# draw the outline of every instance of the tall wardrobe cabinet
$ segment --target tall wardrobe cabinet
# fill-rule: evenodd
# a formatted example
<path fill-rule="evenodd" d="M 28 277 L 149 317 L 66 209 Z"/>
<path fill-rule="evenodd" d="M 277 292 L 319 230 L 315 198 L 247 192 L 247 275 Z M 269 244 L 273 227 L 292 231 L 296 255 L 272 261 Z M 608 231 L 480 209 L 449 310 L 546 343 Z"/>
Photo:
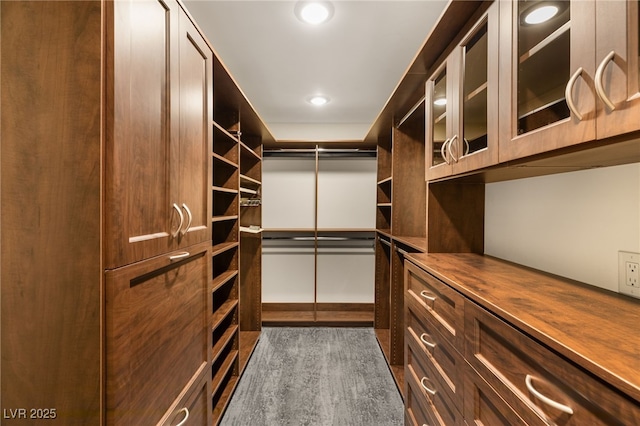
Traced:
<path fill-rule="evenodd" d="M 58 2 L 0 2 L 1 164 L 0 196 L 2 203 L 0 242 L 1 282 L 1 409 L 3 425 L 30 424 L 45 417 L 50 424 L 87 425 L 186 424 L 213 424 L 212 383 L 213 368 L 212 303 L 213 131 L 213 51 L 177 0 L 62 1 Z"/>

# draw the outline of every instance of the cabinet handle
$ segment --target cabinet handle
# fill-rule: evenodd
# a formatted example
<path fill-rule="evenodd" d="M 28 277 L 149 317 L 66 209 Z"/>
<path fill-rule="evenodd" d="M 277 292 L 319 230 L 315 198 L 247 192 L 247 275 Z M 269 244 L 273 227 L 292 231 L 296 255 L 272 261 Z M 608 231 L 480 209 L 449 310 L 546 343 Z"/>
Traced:
<path fill-rule="evenodd" d="M 181 232 L 181 234 L 184 236 L 186 234 L 190 227 L 192 222 L 193 217 L 191 212 L 187 205 L 184 202 L 182 206 L 183 208 L 187 212 L 188 218 L 188 222 L 185 228 Z"/>
<path fill-rule="evenodd" d="M 400 254 L 403 256 L 407 256 L 409 253 L 406 251 L 398 247 L 396 247 L 395 250 Z"/>
<path fill-rule="evenodd" d="M 191 255 L 190 254 L 189 252 L 182 252 L 182 253 L 170 256 L 168 260 L 173 261 L 183 259 Z"/>
<path fill-rule="evenodd" d="M 185 414 L 185 415 L 181 422 L 176 425 L 177 426 L 181 426 L 185 425 L 189 417 L 189 412 L 188 408 L 185 407 L 178 411 L 180 412 L 177 413 L 184 412 Z"/>
<path fill-rule="evenodd" d="M 577 109 L 574 103 L 572 95 L 573 88 L 578 78 L 583 72 L 583 68 L 581 66 L 571 77 L 568 82 L 565 91 L 565 98 L 568 106 L 570 110 L 576 117 L 580 121 L 582 121 L 583 116 Z"/>
<path fill-rule="evenodd" d="M 601 100 L 602 100 L 611 111 L 615 110 L 615 106 L 609 98 L 605 92 L 603 85 L 603 77 L 604 71 L 608 63 L 613 60 L 615 56 L 615 52 L 611 51 L 603 60 L 598 67 L 595 76 L 595 81 L 596 91 Z"/>
<path fill-rule="evenodd" d="M 178 227 L 175 232 L 171 234 L 173 238 L 177 237 L 181 229 L 184 222 L 184 216 L 179 206 L 175 203 L 173 203 L 173 207 L 178 213 L 180 220 L 179 226 Z"/>
<path fill-rule="evenodd" d="M 426 290 L 424 290 L 420 292 L 420 295 L 424 298 L 430 301 L 434 301 L 436 300 L 436 296 L 433 296 L 429 294 Z"/>
<path fill-rule="evenodd" d="M 544 403 L 548 405 L 569 415 L 573 415 L 573 410 L 568 406 L 557 402 L 553 400 L 542 394 L 533 387 L 532 380 L 532 375 L 527 374 L 525 379 L 525 383 L 527 388 L 536 398 L 540 400 Z"/>
<path fill-rule="evenodd" d="M 431 389 L 426 385 L 425 384 L 425 380 L 429 380 L 428 379 L 427 377 L 423 377 L 420 382 L 423 389 L 433 396 L 436 394 L 436 390 Z"/>
<path fill-rule="evenodd" d="M 427 337 L 431 337 L 426 333 L 422 333 L 420 337 L 420 340 L 427 346 L 431 348 L 435 348 L 437 345 L 436 343 L 428 342 L 430 341 L 426 340 Z"/>
<path fill-rule="evenodd" d="M 449 142 L 449 151 L 451 154 L 452 160 L 457 163 L 459 159 L 459 157 L 454 156 L 454 149 L 453 145 L 454 141 L 458 138 L 458 135 L 457 134 L 453 136 Z"/>
<path fill-rule="evenodd" d="M 470 146 L 468 140 L 465 138 L 463 138 L 463 140 L 465 144 L 465 149 L 464 156 L 466 156 L 468 155 L 470 150 Z"/>
<path fill-rule="evenodd" d="M 446 153 L 446 147 L 450 140 L 450 138 L 447 138 L 443 143 L 440 151 L 443 158 L 447 165 L 450 165 L 447 154 Z"/>

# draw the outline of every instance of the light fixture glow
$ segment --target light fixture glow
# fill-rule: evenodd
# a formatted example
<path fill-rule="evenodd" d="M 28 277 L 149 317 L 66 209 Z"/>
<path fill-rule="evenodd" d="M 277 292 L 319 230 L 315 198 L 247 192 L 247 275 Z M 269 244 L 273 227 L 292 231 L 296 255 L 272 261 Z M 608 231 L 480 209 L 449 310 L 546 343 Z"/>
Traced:
<path fill-rule="evenodd" d="M 332 17 L 333 11 L 333 5 L 327 1 L 300 1 L 295 5 L 294 11 L 297 17 L 302 21 L 313 25 L 317 25 L 327 21 Z"/>
<path fill-rule="evenodd" d="M 438 106 L 443 106 L 447 104 L 447 102 L 446 98 L 437 98 L 439 99 L 435 99 L 433 103 Z"/>
<path fill-rule="evenodd" d="M 556 5 L 545 5 L 534 9 L 527 13 L 524 19 L 524 22 L 531 25 L 539 24 L 547 21 L 552 18 L 558 13 L 559 9 Z"/>
<path fill-rule="evenodd" d="M 328 103 L 329 102 L 329 98 L 325 96 L 319 95 L 315 96 L 312 96 L 308 101 L 313 105 L 318 106 L 322 106 Z"/>

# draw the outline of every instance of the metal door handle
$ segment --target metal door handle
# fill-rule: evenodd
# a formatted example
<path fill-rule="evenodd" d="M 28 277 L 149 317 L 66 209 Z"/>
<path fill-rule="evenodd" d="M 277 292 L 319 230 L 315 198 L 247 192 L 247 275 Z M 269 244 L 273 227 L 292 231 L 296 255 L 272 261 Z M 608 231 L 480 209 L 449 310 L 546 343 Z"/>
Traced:
<path fill-rule="evenodd" d="M 187 205 L 184 202 L 182 206 L 183 208 L 187 212 L 188 218 L 188 222 L 184 230 L 180 231 L 183 236 L 186 234 L 190 227 L 192 222 L 193 217 L 191 212 Z"/>
<path fill-rule="evenodd" d="M 429 379 L 427 377 L 423 377 L 420 382 L 423 389 L 433 396 L 434 395 L 436 394 L 436 390 L 434 390 L 425 385 L 424 381 Z"/>
<path fill-rule="evenodd" d="M 184 412 L 185 414 L 185 415 L 181 422 L 176 425 L 177 426 L 181 426 L 185 425 L 189 417 L 189 412 L 188 408 L 185 407 L 178 411 L 180 412 L 177 413 Z"/>
<path fill-rule="evenodd" d="M 538 391 L 533 387 L 532 382 L 532 375 L 527 374 L 525 379 L 525 383 L 528 390 L 538 399 L 544 403 L 550 406 L 567 414 L 572 415 L 573 411 L 571 407 L 560 403 L 549 398 Z"/>
<path fill-rule="evenodd" d="M 186 258 L 186 257 L 190 256 L 190 253 L 188 252 L 182 252 L 182 253 L 170 256 L 168 260 L 173 261 Z"/>
<path fill-rule="evenodd" d="M 447 156 L 446 151 L 446 147 L 450 140 L 450 138 L 447 138 L 443 143 L 440 151 L 443 158 L 447 165 L 451 164 L 450 163 Z"/>
<path fill-rule="evenodd" d="M 595 76 L 595 84 L 597 93 L 600 98 L 611 111 L 615 110 L 615 106 L 605 92 L 603 84 L 603 79 L 604 71 L 608 63 L 614 59 L 615 55 L 615 51 L 611 51 L 603 60 L 598 67 Z"/>
<path fill-rule="evenodd" d="M 420 340 L 427 346 L 431 348 L 435 348 L 437 345 L 436 343 L 428 342 L 430 341 L 426 340 L 426 337 L 431 337 L 426 333 L 422 333 L 420 337 Z"/>
<path fill-rule="evenodd" d="M 459 161 L 459 157 L 454 156 L 454 150 L 452 146 L 455 140 L 458 139 L 458 135 L 457 134 L 453 136 L 449 142 L 449 150 L 451 154 L 452 160 L 457 163 Z"/>
<path fill-rule="evenodd" d="M 429 294 L 426 290 L 424 290 L 420 292 L 420 295 L 424 298 L 430 301 L 434 301 L 436 300 L 436 296 L 433 296 Z"/>
<path fill-rule="evenodd" d="M 179 206 L 175 203 L 173 203 L 173 207 L 178 213 L 180 220 L 179 226 L 178 227 L 175 232 L 170 233 L 174 239 L 175 238 L 177 237 L 181 229 L 184 222 L 184 216 Z"/>
<path fill-rule="evenodd" d="M 568 82 L 565 91 L 565 98 L 568 106 L 570 110 L 576 117 L 580 122 L 584 116 L 580 113 L 577 109 L 574 103 L 572 95 L 573 88 L 578 78 L 583 72 L 583 68 L 581 66 L 571 77 Z"/>

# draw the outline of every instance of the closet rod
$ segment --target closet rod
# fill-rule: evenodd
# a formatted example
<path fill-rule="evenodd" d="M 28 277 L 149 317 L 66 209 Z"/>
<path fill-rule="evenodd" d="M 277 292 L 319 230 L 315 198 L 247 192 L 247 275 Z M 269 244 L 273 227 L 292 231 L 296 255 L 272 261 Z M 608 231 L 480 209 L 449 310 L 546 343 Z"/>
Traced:
<path fill-rule="evenodd" d="M 334 237 L 318 236 L 316 241 L 348 241 L 359 240 L 363 241 L 374 240 L 376 237 Z M 272 236 L 263 236 L 263 240 L 284 240 L 307 241 L 315 241 L 316 237 L 311 236 L 307 237 L 302 237 L 284 236 L 280 237 Z"/>
<path fill-rule="evenodd" d="M 319 156 L 337 156 L 341 155 L 348 156 L 376 156 L 378 152 L 374 149 L 363 149 L 355 148 L 357 149 L 335 148 L 320 148 L 316 149 L 306 148 L 285 148 L 281 149 L 275 149 L 263 150 L 263 157 L 278 156 L 315 156 L 316 154 Z"/>

